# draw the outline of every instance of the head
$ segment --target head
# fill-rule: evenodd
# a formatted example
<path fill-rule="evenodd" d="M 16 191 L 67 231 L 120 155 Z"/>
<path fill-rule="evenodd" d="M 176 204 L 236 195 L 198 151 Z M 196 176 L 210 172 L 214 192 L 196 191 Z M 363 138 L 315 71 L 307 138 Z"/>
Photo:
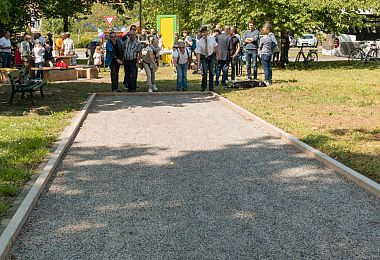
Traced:
<path fill-rule="evenodd" d="M 184 42 L 182 41 L 178 43 L 178 48 L 181 53 L 184 53 L 185 51 L 186 46 Z"/>
<path fill-rule="evenodd" d="M 70 38 L 71 34 L 67 32 L 65 34 L 65 38 Z"/>
<path fill-rule="evenodd" d="M 225 29 L 224 30 L 227 35 L 229 35 L 231 31 L 231 26 L 225 26 Z"/>
<path fill-rule="evenodd" d="M 253 31 L 256 27 L 256 23 L 255 22 L 251 20 L 251 21 L 248 22 L 248 26 L 249 30 Z"/>
<path fill-rule="evenodd" d="M 147 35 L 147 30 L 146 29 L 142 29 L 141 34 L 143 35 Z"/>
<path fill-rule="evenodd" d="M 134 41 L 136 37 L 136 31 L 134 30 L 130 30 L 129 33 L 129 37 L 131 41 Z"/>
<path fill-rule="evenodd" d="M 237 28 L 233 26 L 234 27 L 231 27 L 230 35 L 232 36 L 238 34 Z"/>
<path fill-rule="evenodd" d="M 114 31 L 110 32 L 109 37 L 110 41 L 115 44 L 117 39 L 116 38 L 116 32 L 112 32 Z"/>
<path fill-rule="evenodd" d="M 189 31 L 188 30 L 184 30 L 183 33 L 184 38 L 185 37 L 189 35 Z"/>
<path fill-rule="evenodd" d="M 219 29 L 215 28 L 213 31 L 213 34 L 211 34 L 215 37 L 218 36 L 221 32 Z"/>
<path fill-rule="evenodd" d="M 160 42 L 156 39 L 155 39 L 152 41 L 152 45 L 157 48 L 159 43 Z"/>
<path fill-rule="evenodd" d="M 73 53 L 71 54 L 76 55 L 76 52 L 74 51 L 71 52 Z"/>
<path fill-rule="evenodd" d="M 10 32 L 8 31 L 4 31 L 3 36 L 7 39 L 11 38 L 10 37 Z"/>
<path fill-rule="evenodd" d="M 33 35 L 33 39 L 35 40 L 39 39 L 39 35 L 37 33 Z"/>
<path fill-rule="evenodd" d="M 179 35 L 178 31 L 177 33 L 176 31 L 174 34 L 175 37 L 178 37 Z"/>
<path fill-rule="evenodd" d="M 52 34 L 50 31 L 47 35 L 49 39 L 51 39 L 53 35 Z"/>
<path fill-rule="evenodd" d="M 29 35 L 25 35 L 24 38 L 25 41 L 30 42 L 31 38 L 31 36 Z"/>
<path fill-rule="evenodd" d="M 155 29 L 151 29 L 150 31 L 151 35 L 157 34 L 156 33 Z"/>
<path fill-rule="evenodd" d="M 60 36 L 62 39 L 65 39 L 65 34 L 63 33 L 61 33 Z"/>
<path fill-rule="evenodd" d="M 137 26 L 135 25 L 131 25 L 130 27 L 130 31 L 135 30 L 133 31 L 137 31 Z"/>
<path fill-rule="evenodd" d="M 97 51 L 95 52 L 100 52 L 101 51 L 100 46 L 96 46 L 95 50 Z"/>
<path fill-rule="evenodd" d="M 158 31 L 157 35 L 160 39 L 162 36 L 163 35 L 159 32 Z"/>
<path fill-rule="evenodd" d="M 272 28 L 272 25 L 268 22 L 266 22 L 263 26 L 261 30 L 261 34 L 266 35 L 267 35 L 271 32 Z"/>
<path fill-rule="evenodd" d="M 208 34 L 208 28 L 205 26 L 203 26 L 200 30 L 200 32 L 202 36 L 202 38 L 206 39 Z"/>
<path fill-rule="evenodd" d="M 42 46 L 40 41 L 36 41 L 35 46 L 36 47 L 41 48 L 39 47 L 43 47 Z"/>
<path fill-rule="evenodd" d="M 222 31 L 222 27 L 221 24 L 217 24 L 215 27 L 215 29 L 218 29 L 216 30 Z"/>

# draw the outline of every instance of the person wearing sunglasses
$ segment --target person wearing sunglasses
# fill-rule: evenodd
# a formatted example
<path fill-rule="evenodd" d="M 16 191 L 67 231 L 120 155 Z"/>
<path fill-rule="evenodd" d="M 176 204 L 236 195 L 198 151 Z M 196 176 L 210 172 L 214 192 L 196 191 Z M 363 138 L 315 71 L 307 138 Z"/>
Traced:
<path fill-rule="evenodd" d="M 188 68 L 192 62 L 191 53 L 186 47 L 186 43 L 182 41 L 178 43 L 178 50 L 174 51 L 172 60 L 177 72 L 177 91 L 187 91 L 188 89 L 187 76 L 187 72 Z"/>
<path fill-rule="evenodd" d="M 114 32 L 110 32 L 109 39 L 106 44 L 106 60 L 105 62 L 106 66 L 110 68 L 111 79 L 112 85 L 112 92 L 122 92 L 118 89 L 119 75 L 120 65 L 123 64 L 123 51 L 122 44 L 121 40 L 116 38 L 116 33 Z"/>

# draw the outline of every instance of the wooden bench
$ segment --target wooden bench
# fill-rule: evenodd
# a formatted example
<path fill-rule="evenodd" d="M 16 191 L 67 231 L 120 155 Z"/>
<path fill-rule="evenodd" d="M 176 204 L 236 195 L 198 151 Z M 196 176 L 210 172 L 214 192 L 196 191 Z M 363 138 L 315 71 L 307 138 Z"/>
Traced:
<path fill-rule="evenodd" d="M 77 76 L 78 80 L 80 78 L 91 79 L 98 78 L 98 69 L 95 67 L 75 67 L 75 69 L 77 72 Z"/>
<path fill-rule="evenodd" d="M 22 94 L 22 99 L 25 95 L 25 93 L 30 93 L 32 105 L 35 106 L 34 98 L 33 93 L 38 90 L 39 90 L 42 98 L 44 98 L 43 88 L 46 84 L 46 82 L 41 80 L 29 80 L 25 74 L 25 71 L 21 71 L 19 76 L 18 74 L 18 77 L 15 72 L 9 72 L 8 75 L 11 83 L 12 89 L 11 97 L 9 103 L 11 105 L 13 104 L 13 100 L 17 92 L 23 93 Z"/>

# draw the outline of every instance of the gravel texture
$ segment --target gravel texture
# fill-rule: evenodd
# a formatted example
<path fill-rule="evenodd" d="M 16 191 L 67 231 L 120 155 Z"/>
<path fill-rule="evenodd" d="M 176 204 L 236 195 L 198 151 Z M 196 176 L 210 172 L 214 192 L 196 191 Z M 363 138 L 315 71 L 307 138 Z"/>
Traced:
<path fill-rule="evenodd" d="M 380 200 L 280 140 L 273 138 L 263 129 L 229 109 L 219 102 L 196 96 L 152 96 L 128 96 L 98 97 L 92 110 L 70 149 L 58 169 L 47 191 L 42 196 L 23 229 L 10 254 L 14 259 L 380 259 Z"/>

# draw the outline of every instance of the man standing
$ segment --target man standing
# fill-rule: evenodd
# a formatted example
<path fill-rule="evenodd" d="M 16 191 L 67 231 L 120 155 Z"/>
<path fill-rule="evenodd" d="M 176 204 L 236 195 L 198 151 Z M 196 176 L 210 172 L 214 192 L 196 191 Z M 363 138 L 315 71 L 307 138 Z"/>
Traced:
<path fill-rule="evenodd" d="M 109 38 L 109 39 L 106 44 L 106 61 L 105 59 L 106 66 L 110 68 L 111 79 L 112 85 L 112 92 L 121 92 L 118 88 L 118 81 L 120 65 L 123 64 L 123 55 L 122 42 L 118 39 L 116 38 L 116 34 L 115 32 L 111 32 Z"/>
<path fill-rule="evenodd" d="M 176 69 L 177 75 L 177 91 L 186 91 L 188 90 L 187 77 L 187 72 L 188 68 L 191 63 L 191 53 L 186 47 L 186 43 L 182 41 L 178 43 L 178 50 L 173 52 L 173 63 Z"/>
<path fill-rule="evenodd" d="M 257 80 L 257 58 L 259 39 L 259 32 L 256 28 L 256 26 L 255 22 L 249 20 L 248 25 L 249 29 L 245 32 L 243 37 L 243 41 L 245 45 L 245 49 L 246 51 L 245 56 L 247 67 L 247 72 L 248 80 L 252 80 L 251 67 L 253 63 L 254 78 L 252 79 Z"/>
<path fill-rule="evenodd" d="M 5 68 L 10 68 L 11 66 L 11 52 L 12 48 L 10 40 L 10 33 L 9 31 L 5 31 L 3 36 L 4 37 L 0 38 L 0 54 L 2 61 L 2 67 Z"/>
<path fill-rule="evenodd" d="M 74 43 L 72 39 L 70 39 L 70 33 L 65 33 L 65 38 L 63 42 L 63 51 L 65 56 L 70 55 L 72 55 L 74 51 Z"/>
<path fill-rule="evenodd" d="M 229 45 L 229 52 L 231 63 L 231 77 L 232 83 L 236 83 L 237 67 L 237 63 L 239 58 L 240 50 L 240 41 L 238 37 L 237 38 L 238 33 L 236 28 L 234 27 L 231 28 L 230 37 L 231 37 Z"/>
<path fill-rule="evenodd" d="M 63 55 L 63 42 L 65 38 L 65 37 L 64 33 L 61 33 L 59 37 L 56 39 L 55 44 L 56 56 L 60 56 Z"/>
<path fill-rule="evenodd" d="M 138 36 L 140 37 L 138 37 L 143 49 L 147 48 L 149 44 L 149 39 L 146 29 L 142 29 L 141 33 L 142 34 Z"/>
<path fill-rule="evenodd" d="M 202 91 L 205 91 L 207 87 L 207 75 L 209 76 L 208 80 L 209 86 L 209 90 L 212 91 L 214 90 L 214 85 L 215 63 L 219 57 L 218 48 L 218 44 L 213 36 L 209 36 L 207 27 L 202 27 L 200 31 L 202 38 L 198 41 L 197 46 L 195 51 L 196 53 L 198 65 L 202 63 Z"/>
<path fill-rule="evenodd" d="M 129 33 L 129 37 L 125 40 L 124 47 L 124 66 L 125 78 L 124 82 L 127 86 L 128 92 L 136 92 L 137 82 L 137 63 L 140 63 L 142 58 L 142 49 L 141 44 L 138 40 L 136 36 L 136 31 L 132 29 Z"/>
<path fill-rule="evenodd" d="M 216 41 L 218 44 L 219 58 L 217 62 L 216 73 L 216 78 L 215 85 L 218 86 L 219 84 L 219 80 L 221 72 L 223 72 L 222 80 L 222 84 L 225 88 L 228 84 L 227 83 L 228 79 L 229 59 L 229 54 L 230 32 L 231 28 L 230 26 L 226 26 L 224 31 L 223 33 L 216 36 Z"/>

